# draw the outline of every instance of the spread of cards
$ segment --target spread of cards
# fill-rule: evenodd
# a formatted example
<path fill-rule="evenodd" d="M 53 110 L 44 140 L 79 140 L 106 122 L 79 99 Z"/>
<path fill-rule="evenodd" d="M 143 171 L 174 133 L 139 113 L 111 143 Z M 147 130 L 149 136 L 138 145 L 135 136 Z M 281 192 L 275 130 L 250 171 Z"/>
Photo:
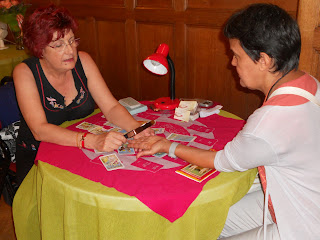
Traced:
<path fill-rule="evenodd" d="M 103 164 L 107 171 L 110 171 L 120 169 L 135 170 L 139 169 L 153 172 L 154 173 L 162 169 L 180 166 L 178 164 L 170 161 L 171 158 L 165 153 L 158 153 L 151 156 L 146 156 L 142 158 L 136 159 L 136 154 L 134 149 L 128 147 L 128 143 L 125 143 L 113 152 L 100 152 L 94 149 L 93 156 L 89 158 L 93 161 L 95 159 L 99 159 L 97 164 Z M 178 142 L 182 144 L 197 147 L 204 149 L 205 148 L 209 149 L 214 143 L 213 129 L 203 126 L 199 125 L 196 123 L 181 123 L 177 124 L 177 120 L 171 119 L 167 117 L 162 118 L 161 116 L 157 119 L 157 123 L 152 128 L 155 133 L 161 135 L 169 140 Z M 76 128 L 95 134 L 103 134 L 112 131 L 116 131 L 125 134 L 128 132 L 111 123 L 105 119 L 104 121 L 98 121 L 99 125 L 91 123 L 87 120 L 77 125 Z M 144 113 L 144 118 L 136 119 L 142 124 L 149 122 L 152 117 L 150 114 Z M 210 146 L 206 146 L 207 143 L 210 143 Z"/>
<path fill-rule="evenodd" d="M 107 127 L 105 128 L 103 127 L 98 125 L 87 122 L 83 122 L 78 125 L 75 127 L 83 130 L 87 130 L 89 132 L 93 134 L 102 134 L 111 131 L 115 131 L 123 133 L 126 133 L 126 131 L 116 126 L 109 122 L 103 124 Z M 101 161 L 104 166 L 108 171 L 124 168 L 123 164 L 115 153 L 111 153 L 113 154 L 110 154 L 99 157 Z M 119 147 L 118 152 L 119 155 L 124 154 L 135 154 L 135 152 L 133 148 L 129 148 L 127 147 L 128 143 L 126 143 Z M 98 150 L 94 152 L 98 153 Z"/>

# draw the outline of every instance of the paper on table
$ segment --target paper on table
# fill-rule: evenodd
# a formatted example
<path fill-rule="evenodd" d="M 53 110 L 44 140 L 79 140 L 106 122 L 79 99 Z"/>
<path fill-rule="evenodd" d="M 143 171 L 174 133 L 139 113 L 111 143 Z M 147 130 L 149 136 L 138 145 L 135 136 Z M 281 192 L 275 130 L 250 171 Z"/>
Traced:
<path fill-rule="evenodd" d="M 219 110 L 223 107 L 220 105 L 216 105 L 215 107 L 208 109 L 201 109 L 200 112 L 200 117 L 202 118 L 207 117 L 214 114 L 217 114 L 221 111 Z"/>

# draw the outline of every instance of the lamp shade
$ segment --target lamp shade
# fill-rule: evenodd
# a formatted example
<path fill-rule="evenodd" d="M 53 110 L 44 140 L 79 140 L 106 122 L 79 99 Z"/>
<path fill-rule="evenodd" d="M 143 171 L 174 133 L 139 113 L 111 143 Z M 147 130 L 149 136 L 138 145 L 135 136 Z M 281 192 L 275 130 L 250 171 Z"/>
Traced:
<path fill-rule="evenodd" d="M 179 106 L 179 99 L 175 99 L 175 70 L 173 62 L 169 55 L 169 47 L 167 44 L 161 43 L 163 44 L 160 44 L 155 53 L 146 58 L 143 62 L 143 65 L 151 72 L 160 75 L 164 75 L 168 73 L 169 70 L 171 74 L 170 77 L 170 97 L 162 97 L 155 100 L 154 104 L 155 108 L 163 110 L 172 110 Z"/>
<path fill-rule="evenodd" d="M 162 45 L 161 43 L 155 53 L 146 58 L 143 62 L 144 66 L 151 72 L 159 75 L 163 75 L 167 74 L 169 68 L 167 58 L 169 51 L 169 47 L 168 45 L 163 43 Z"/>

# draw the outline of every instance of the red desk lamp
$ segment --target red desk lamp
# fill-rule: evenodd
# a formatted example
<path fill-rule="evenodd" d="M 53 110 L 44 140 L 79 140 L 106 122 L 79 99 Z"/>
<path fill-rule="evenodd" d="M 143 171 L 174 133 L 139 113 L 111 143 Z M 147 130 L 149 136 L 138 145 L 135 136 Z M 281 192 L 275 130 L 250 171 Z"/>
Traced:
<path fill-rule="evenodd" d="M 170 97 L 162 97 L 157 99 L 154 104 L 157 109 L 166 110 L 170 110 L 174 109 L 179 106 L 179 99 L 175 99 L 175 70 L 174 65 L 172 60 L 169 56 L 169 47 L 167 44 L 161 43 L 155 53 L 146 58 L 143 62 L 144 66 L 151 72 L 159 75 L 163 75 L 167 74 L 169 68 L 171 73 L 170 80 Z"/>

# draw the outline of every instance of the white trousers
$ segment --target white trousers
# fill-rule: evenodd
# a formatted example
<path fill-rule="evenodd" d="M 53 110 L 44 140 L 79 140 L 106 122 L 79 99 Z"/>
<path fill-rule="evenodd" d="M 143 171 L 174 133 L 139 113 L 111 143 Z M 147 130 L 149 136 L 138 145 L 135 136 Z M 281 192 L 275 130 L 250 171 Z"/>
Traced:
<path fill-rule="evenodd" d="M 226 222 L 224 228 L 221 233 L 218 239 L 239 240 L 258 240 L 263 239 L 264 232 L 263 225 L 264 194 L 259 183 L 259 187 L 256 185 L 254 185 L 254 189 L 250 189 L 249 193 L 248 193 L 237 203 L 230 207 Z M 276 240 L 280 239 L 280 238 L 277 226 L 273 221 L 268 210 L 266 222 L 267 222 L 266 240 Z"/>

